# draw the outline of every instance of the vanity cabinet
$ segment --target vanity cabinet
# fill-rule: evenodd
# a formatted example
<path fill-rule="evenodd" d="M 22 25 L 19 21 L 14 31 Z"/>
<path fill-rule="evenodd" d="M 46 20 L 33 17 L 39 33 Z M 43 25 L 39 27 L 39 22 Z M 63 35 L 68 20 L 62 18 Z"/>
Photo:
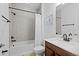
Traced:
<path fill-rule="evenodd" d="M 48 48 L 45 48 L 45 55 L 50 56 L 54 55 L 54 51 Z"/>
<path fill-rule="evenodd" d="M 45 56 L 73 56 L 75 55 L 71 53 L 57 46 L 46 41 L 45 42 Z"/>

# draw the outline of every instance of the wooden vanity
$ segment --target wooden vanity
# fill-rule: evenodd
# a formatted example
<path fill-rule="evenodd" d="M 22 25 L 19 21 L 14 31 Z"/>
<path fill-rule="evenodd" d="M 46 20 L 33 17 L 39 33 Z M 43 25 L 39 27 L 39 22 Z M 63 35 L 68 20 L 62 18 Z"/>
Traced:
<path fill-rule="evenodd" d="M 45 56 L 75 56 L 75 54 L 73 54 L 57 46 L 52 43 L 52 44 L 49 42 L 45 41 Z"/>

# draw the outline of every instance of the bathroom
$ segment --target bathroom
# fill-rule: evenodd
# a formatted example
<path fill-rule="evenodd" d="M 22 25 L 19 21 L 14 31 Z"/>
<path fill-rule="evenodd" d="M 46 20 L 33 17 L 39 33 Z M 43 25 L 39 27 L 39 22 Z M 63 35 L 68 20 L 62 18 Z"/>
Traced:
<path fill-rule="evenodd" d="M 79 52 L 78 44 L 79 46 L 79 39 L 78 41 L 79 35 L 79 29 L 78 31 L 79 27 L 78 21 L 79 17 L 78 11 L 79 9 L 79 3 L 59 3 L 61 4 L 57 3 L 0 3 L 0 28 L 1 26 L 0 31 L 1 32 L 0 35 L 1 39 L 0 40 L 0 56 L 75 56 L 79 55 L 78 50 Z"/>

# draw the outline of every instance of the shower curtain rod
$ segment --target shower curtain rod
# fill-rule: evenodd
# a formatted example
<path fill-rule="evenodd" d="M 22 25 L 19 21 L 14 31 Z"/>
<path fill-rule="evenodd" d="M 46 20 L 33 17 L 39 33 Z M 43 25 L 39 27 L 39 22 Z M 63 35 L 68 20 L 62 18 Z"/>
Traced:
<path fill-rule="evenodd" d="M 17 8 L 10 7 L 8 8 L 13 9 L 22 11 L 32 13 L 36 14 L 40 14 L 42 13 L 38 13 L 34 12 L 21 9 Z"/>

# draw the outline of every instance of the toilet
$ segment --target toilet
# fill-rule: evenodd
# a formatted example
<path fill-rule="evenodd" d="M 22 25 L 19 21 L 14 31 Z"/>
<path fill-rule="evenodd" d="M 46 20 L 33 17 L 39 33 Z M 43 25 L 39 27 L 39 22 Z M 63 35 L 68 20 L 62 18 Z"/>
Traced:
<path fill-rule="evenodd" d="M 45 49 L 44 46 L 40 46 L 42 45 L 38 46 L 34 48 L 36 56 L 43 56 L 44 54 Z"/>

